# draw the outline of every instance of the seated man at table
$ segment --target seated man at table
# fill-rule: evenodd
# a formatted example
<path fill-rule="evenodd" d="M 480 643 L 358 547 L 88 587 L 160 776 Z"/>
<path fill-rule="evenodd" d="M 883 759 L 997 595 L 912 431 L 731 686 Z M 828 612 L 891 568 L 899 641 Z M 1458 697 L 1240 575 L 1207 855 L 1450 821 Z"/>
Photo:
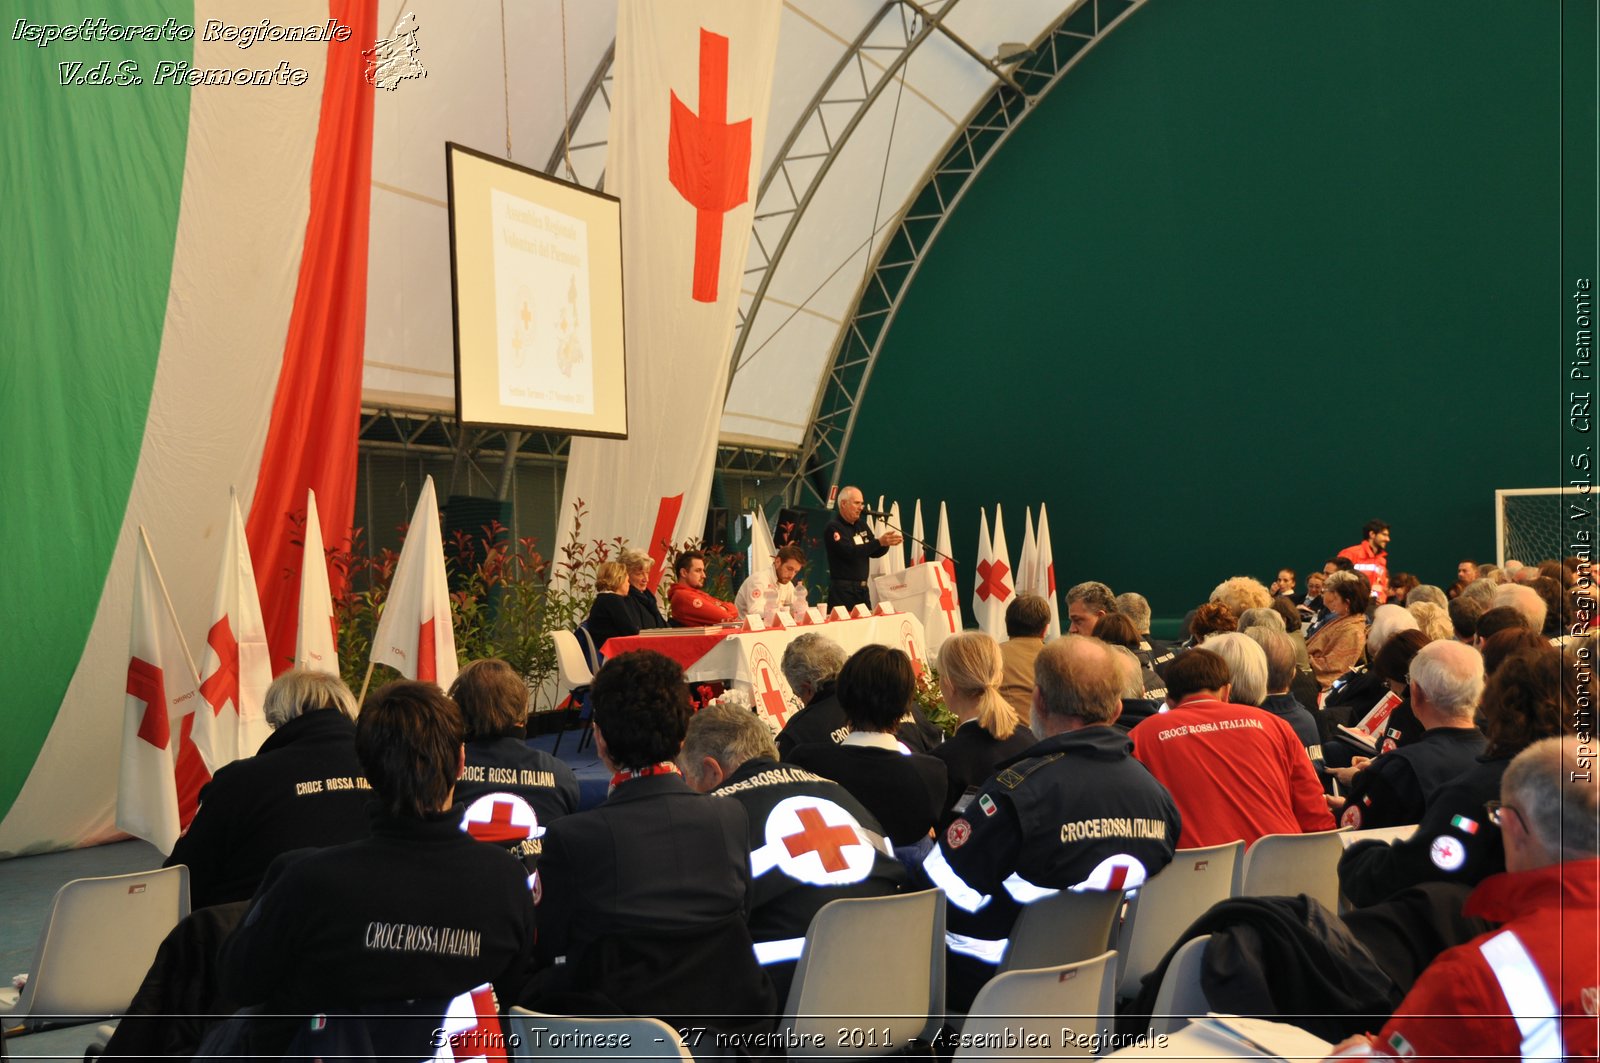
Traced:
<path fill-rule="evenodd" d="M 787 608 L 794 616 L 804 611 L 807 604 L 807 593 L 804 585 L 795 579 L 807 560 L 804 551 L 796 545 L 788 544 L 778 549 L 770 572 L 753 573 L 744 581 L 736 595 L 735 604 L 737 615 L 757 614 L 770 621 L 771 614 Z"/>
<path fill-rule="evenodd" d="M 680 552 L 675 562 L 676 580 L 670 593 L 669 608 L 672 625 L 678 627 L 708 627 L 736 619 L 739 615 L 733 604 L 716 598 L 706 591 L 707 573 L 705 555 L 699 549 Z"/>

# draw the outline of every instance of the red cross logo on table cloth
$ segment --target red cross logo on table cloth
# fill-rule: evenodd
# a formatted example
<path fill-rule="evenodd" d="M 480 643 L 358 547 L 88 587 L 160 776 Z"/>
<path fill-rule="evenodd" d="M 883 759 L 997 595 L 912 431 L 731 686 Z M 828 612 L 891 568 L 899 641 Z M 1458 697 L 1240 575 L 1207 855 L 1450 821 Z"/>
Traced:
<path fill-rule="evenodd" d="M 728 76 L 728 38 L 701 28 L 698 115 L 671 92 L 668 168 L 670 181 L 688 203 L 697 208 L 692 298 L 710 304 L 717 301 L 724 214 L 748 200 L 752 128 L 751 118 L 730 125 L 727 120 Z"/>
<path fill-rule="evenodd" d="M 796 816 L 802 827 L 801 832 L 783 837 L 783 843 L 791 857 L 798 857 L 808 852 L 816 852 L 824 869 L 830 872 L 846 871 L 850 866 L 843 854 L 843 847 L 862 844 L 855 830 L 849 826 L 831 826 L 827 824 L 820 810 L 814 806 L 797 810 Z"/>
<path fill-rule="evenodd" d="M 980 598 L 986 601 L 992 598 L 1002 602 L 1011 594 L 1011 590 L 1004 582 L 1009 570 L 1005 562 L 999 561 L 991 563 L 985 559 L 977 564 L 977 574 L 980 581 L 976 592 Z"/>
<path fill-rule="evenodd" d="M 230 702 L 239 710 L 240 668 L 238 643 L 232 632 L 229 618 L 225 613 L 211 628 L 207 637 L 207 643 L 216 654 L 219 662 L 216 670 L 201 683 L 200 692 L 212 709 L 214 715 L 219 715 L 224 705 Z"/>
<path fill-rule="evenodd" d="M 765 661 L 758 666 L 762 687 L 759 696 L 762 705 L 769 715 L 781 719 L 788 713 L 788 706 L 782 694 L 776 687 L 770 668 Z"/>
<path fill-rule="evenodd" d="M 146 706 L 137 732 L 137 736 L 158 749 L 167 749 L 170 739 L 163 670 L 137 657 L 131 657 L 128 668 L 126 690 L 128 694 L 144 702 Z"/>

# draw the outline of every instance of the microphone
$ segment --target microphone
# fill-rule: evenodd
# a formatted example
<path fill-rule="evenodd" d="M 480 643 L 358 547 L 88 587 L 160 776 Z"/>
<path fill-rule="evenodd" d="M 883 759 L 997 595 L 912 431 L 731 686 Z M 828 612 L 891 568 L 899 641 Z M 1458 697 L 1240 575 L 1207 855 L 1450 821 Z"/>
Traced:
<path fill-rule="evenodd" d="M 878 518 L 888 518 L 891 512 L 884 510 L 878 510 L 867 508 L 863 508 L 862 513 L 867 516 Z"/>

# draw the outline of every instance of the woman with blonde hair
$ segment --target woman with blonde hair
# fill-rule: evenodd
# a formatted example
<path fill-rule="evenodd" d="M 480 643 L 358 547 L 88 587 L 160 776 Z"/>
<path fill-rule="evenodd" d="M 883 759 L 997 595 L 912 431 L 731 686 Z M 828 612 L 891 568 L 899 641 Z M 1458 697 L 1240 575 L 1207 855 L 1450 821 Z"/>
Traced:
<path fill-rule="evenodd" d="M 595 577 L 596 596 L 585 624 L 596 649 L 603 653 L 607 640 L 614 636 L 629 636 L 638 634 L 640 630 L 639 617 L 628 600 L 629 587 L 628 570 L 622 562 L 608 561 L 599 565 Z"/>
<path fill-rule="evenodd" d="M 948 708 L 959 718 L 957 733 L 931 752 L 945 762 L 949 775 L 947 796 L 941 822 L 954 816 L 957 805 L 969 799 L 994 773 L 999 765 L 1020 755 L 1038 741 L 1033 732 L 1020 719 L 1015 709 L 999 694 L 1004 668 L 998 644 L 988 635 L 981 632 L 965 632 L 948 637 L 939 649 L 937 664 L 940 692 Z"/>

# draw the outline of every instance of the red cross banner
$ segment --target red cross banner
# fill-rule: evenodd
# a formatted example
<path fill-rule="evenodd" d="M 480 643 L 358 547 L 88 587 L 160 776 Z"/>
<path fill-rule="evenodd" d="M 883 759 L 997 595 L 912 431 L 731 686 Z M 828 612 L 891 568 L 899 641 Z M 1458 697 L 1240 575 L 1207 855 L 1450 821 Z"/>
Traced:
<path fill-rule="evenodd" d="M 621 198 L 629 437 L 622 440 L 576 438 L 572 441 L 556 542 L 567 543 L 579 499 L 588 511 L 583 528 L 585 538 L 623 537 L 629 544 L 662 558 L 661 538 L 676 544 L 703 534 L 740 295 L 759 184 L 782 8 L 781 0 L 699 0 L 694 4 L 619 0 L 605 192 Z M 661 500 L 682 496 L 670 529 L 655 529 Z"/>
<path fill-rule="evenodd" d="M 273 679 L 267 637 L 241 511 L 235 494 L 230 497 L 229 519 L 202 664 L 200 691 L 204 704 L 194 717 L 193 740 L 210 773 L 239 758 L 253 755 L 270 733 L 262 709 L 265 692 Z"/>
<path fill-rule="evenodd" d="M 1005 542 L 1001 511 L 997 505 L 995 532 L 992 539 L 986 512 L 981 511 L 978 561 L 974 571 L 973 609 L 979 628 L 998 641 L 1006 640 L 1004 617 L 1006 609 L 1015 594 L 1015 586 Z"/>
<path fill-rule="evenodd" d="M 432 477 L 427 478 L 407 530 L 388 595 L 372 644 L 371 661 L 390 665 L 407 678 L 433 682 L 446 689 L 455 680 L 458 670 L 442 541 L 441 525 Z"/>
<path fill-rule="evenodd" d="M 953 588 L 957 585 L 956 570 L 948 523 L 946 504 L 941 500 L 939 508 L 939 518 L 936 537 L 937 562 L 945 569 L 949 584 Z"/>
<path fill-rule="evenodd" d="M 116 817 L 116 827 L 151 843 L 164 854 L 170 854 L 181 830 L 175 768 L 182 718 L 200 705 L 197 676 L 167 595 L 148 539 L 141 528 L 136 562 Z"/>

